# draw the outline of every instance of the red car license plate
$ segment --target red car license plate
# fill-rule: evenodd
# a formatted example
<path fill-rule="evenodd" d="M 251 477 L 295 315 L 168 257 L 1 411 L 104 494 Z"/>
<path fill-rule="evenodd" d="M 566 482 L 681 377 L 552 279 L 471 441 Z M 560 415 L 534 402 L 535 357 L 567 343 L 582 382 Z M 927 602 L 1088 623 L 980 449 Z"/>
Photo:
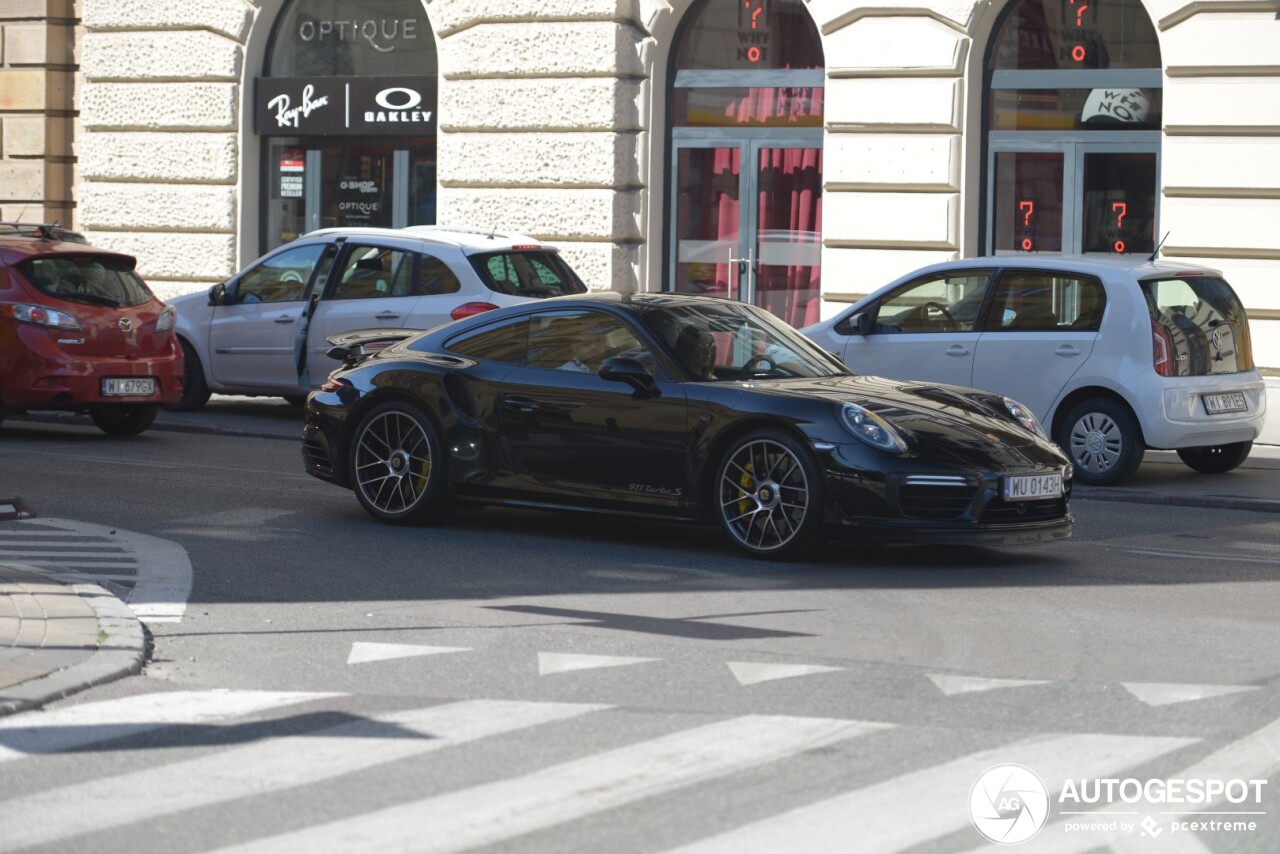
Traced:
<path fill-rule="evenodd" d="M 102 395 L 107 396 L 150 396 L 155 394 L 155 377 L 136 377 L 134 378 L 103 378 L 102 383 Z"/>

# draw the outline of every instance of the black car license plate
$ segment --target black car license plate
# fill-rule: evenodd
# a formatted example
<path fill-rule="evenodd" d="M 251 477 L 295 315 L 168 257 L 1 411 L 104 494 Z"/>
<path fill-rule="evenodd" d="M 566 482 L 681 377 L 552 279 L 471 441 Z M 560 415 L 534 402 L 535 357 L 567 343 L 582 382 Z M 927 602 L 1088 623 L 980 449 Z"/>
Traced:
<path fill-rule="evenodd" d="M 150 396 L 155 394 L 155 377 L 134 377 L 132 378 L 103 378 L 102 383 L 102 396 Z"/>
<path fill-rule="evenodd" d="M 1225 413 L 1242 412 L 1248 411 L 1248 403 L 1243 392 L 1230 392 L 1228 393 L 1206 394 L 1201 396 L 1206 413 L 1212 415 Z"/>
<path fill-rule="evenodd" d="M 1002 485 L 1002 496 L 1005 501 L 1026 501 L 1056 498 L 1062 496 L 1062 476 L 1059 472 L 1052 474 L 1004 477 Z"/>

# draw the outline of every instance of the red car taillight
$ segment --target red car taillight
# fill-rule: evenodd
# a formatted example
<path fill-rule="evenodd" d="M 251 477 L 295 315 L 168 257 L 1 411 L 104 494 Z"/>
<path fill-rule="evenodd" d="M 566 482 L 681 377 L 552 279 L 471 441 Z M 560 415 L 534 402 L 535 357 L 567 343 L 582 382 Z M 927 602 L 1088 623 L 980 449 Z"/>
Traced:
<path fill-rule="evenodd" d="M 78 331 L 82 328 L 76 318 L 67 313 L 40 305 L 16 303 L 0 304 L 0 313 L 13 318 L 18 321 L 46 327 Z"/>
<path fill-rule="evenodd" d="M 1171 337 L 1166 329 L 1153 319 L 1151 323 L 1153 339 L 1153 365 L 1156 372 L 1159 376 L 1171 377 L 1175 375 L 1172 357 L 1173 346 Z"/>
<path fill-rule="evenodd" d="M 458 320 L 492 310 L 499 308 L 499 306 L 485 302 L 476 301 L 466 303 L 455 308 L 450 315 L 453 320 Z"/>

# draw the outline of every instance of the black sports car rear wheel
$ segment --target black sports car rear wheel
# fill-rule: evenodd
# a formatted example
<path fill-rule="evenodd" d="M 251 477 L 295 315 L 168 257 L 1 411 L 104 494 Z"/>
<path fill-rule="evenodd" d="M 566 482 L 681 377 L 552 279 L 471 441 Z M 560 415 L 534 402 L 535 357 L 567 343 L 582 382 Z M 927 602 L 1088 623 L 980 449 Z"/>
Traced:
<path fill-rule="evenodd" d="M 439 518 L 444 496 L 444 461 L 435 427 L 420 409 L 407 402 L 395 401 L 382 404 L 369 411 L 361 420 L 354 432 L 349 460 L 351 484 L 361 505 L 378 520 L 392 524 L 413 524 Z"/>
<path fill-rule="evenodd" d="M 821 474 L 812 454 L 798 441 L 780 431 L 764 430 L 745 435 L 728 449 L 717 469 L 715 488 L 717 518 L 734 543 L 753 556 L 774 559 L 790 558 L 803 554 L 818 543 L 822 521 Z"/>

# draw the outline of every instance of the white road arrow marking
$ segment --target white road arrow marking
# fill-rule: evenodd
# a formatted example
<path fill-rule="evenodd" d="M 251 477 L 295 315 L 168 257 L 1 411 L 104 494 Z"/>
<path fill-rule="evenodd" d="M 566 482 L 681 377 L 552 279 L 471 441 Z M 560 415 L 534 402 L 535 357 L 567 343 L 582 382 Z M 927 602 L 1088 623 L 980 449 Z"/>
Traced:
<path fill-rule="evenodd" d="M 1122 683 L 1122 686 L 1143 703 L 1152 706 L 1161 706 L 1204 699 L 1249 691 L 1257 690 L 1256 686 L 1203 685 L 1166 683 Z"/>
<path fill-rule="evenodd" d="M 354 642 L 347 660 L 347 665 L 411 657 L 470 651 L 471 648 L 462 648 L 364 642 Z"/>
<path fill-rule="evenodd" d="M 539 675 L 546 675 L 581 670 L 624 666 L 660 660 L 655 658 L 619 657 L 596 655 L 550 653 L 538 652 Z"/>
<path fill-rule="evenodd" d="M 966 676 L 942 674 L 929 674 L 929 679 L 945 694 L 949 696 L 966 693 L 979 692 L 1014 687 L 1020 687 L 1049 684 L 1042 680 L 1022 680 Z"/>
<path fill-rule="evenodd" d="M 743 686 L 767 681 L 842 670 L 845 668 L 816 665 L 797 665 L 743 662 L 728 662 L 727 665 L 739 683 Z"/>

